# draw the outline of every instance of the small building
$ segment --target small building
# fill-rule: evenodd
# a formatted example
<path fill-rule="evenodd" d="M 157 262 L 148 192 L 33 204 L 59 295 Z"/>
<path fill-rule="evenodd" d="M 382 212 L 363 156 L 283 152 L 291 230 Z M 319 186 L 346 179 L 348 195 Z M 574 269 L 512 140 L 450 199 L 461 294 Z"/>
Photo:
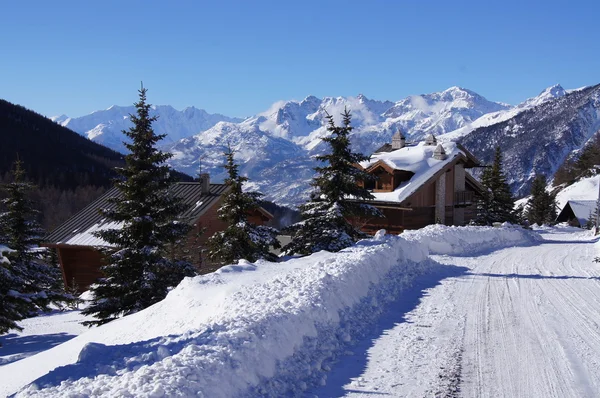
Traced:
<path fill-rule="evenodd" d="M 374 153 L 369 161 L 362 162 L 356 166 L 377 177 L 375 181 L 366 186 L 376 199 L 366 202 L 376 207 L 384 214 L 386 218 L 373 218 L 354 220 L 366 233 L 373 233 L 380 229 L 385 229 L 390 233 L 399 233 L 406 229 L 417 229 L 431 224 L 440 223 L 448 225 L 465 225 L 476 216 L 476 200 L 485 189 L 466 169 L 479 166 L 479 161 L 467 150 L 459 144 L 454 142 L 439 143 L 433 135 L 428 135 L 425 141 L 414 144 L 406 144 L 405 140 L 400 140 L 403 135 L 399 132 L 392 137 L 392 144 L 385 144 Z"/>
<path fill-rule="evenodd" d="M 597 205 L 597 200 L 568 200 L 556 218 L 557 223 L 567 222 L 569 225 L 578 227 L 585 228 L 591 218 L 595 213 Z"/>
<path fill-rule="evenodd" d="M 119 197 L 120 193 L 117 188 L 112 188 L 95 201 L 76 214 L 45 237 L 43 246 L 57 249 L 58 256 L 65 286 L 72 286 L 74 282 L 83 292 L 102 275 L 100 268 L 103 263 L 103 256 L 98 249 L 111 246 L 95 236 L 94 232 L 108 229 L 119 228 L 119 224 L 106 220 L 98 210 L 102 208 L 109 209 L 115 206 L 109 199 Z M 187 245 L 192 255 L 191 260 L 202 274 L 213 271 L 219 267 L 207 260 L 198 247 L 206 243 L 209 237 L 227 227 L 226 223 L 218 218 L 217 210 L 221 207 L 223 196 L 229 188 L 224 184 L 211 184 L 208 174 L 204 174 L 200 182 L 180 182 L 175 184 L 173 194 L 181 198 L 186 207 L 178 218 L 192 226 L 187 238 Z M 270 213 L 260 207 L 256 212 L 248 216 L 249 221 L 262 226 L 274 218 Z"/>

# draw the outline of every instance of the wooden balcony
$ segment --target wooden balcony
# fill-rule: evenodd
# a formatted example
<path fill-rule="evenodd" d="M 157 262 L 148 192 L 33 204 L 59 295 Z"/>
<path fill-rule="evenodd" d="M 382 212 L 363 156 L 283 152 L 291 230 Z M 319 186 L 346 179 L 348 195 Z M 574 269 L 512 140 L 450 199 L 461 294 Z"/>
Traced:
<path fill-rule="evenodd" d="M 454 207 L 466 207 L 472 205 L 474 202 L 474 192 L 472 191 L 457 191 L 454 195 Z"/>

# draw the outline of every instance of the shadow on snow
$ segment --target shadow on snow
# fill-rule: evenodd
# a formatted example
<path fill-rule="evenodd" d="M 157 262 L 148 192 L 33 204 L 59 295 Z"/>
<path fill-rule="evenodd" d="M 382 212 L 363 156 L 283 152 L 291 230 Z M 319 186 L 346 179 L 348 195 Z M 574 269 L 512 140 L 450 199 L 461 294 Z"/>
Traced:
<path fill-rule="evenodd" d="M 365 395 L 390 395 L 379 391 L 355 390 L 343 387 L 359 376 L 366 370 L 368 362 L 368 351 L 374 344 L 376 340 L 398 325 L 404 323 L 411 323 L 406 318 L 408 314 L 416 308 L 429 290 L 441 284 L 444 279 L 465 276 L 468 272 L 469 268 L 453 265 L 446 265 L 435 262 L 433 268 L 426 274 L 416 278 L 411 287 L 402 290 L 396 300 L 388 304 L 378 321 L 374 324 L 372 329 L 352 347 L 351 354 L 340 358 L 338 362 L 332 366 L 328 376 L 326 385 L 309 390 L 307 396 L 331 397 L 336 396 L 343 396 L 348 393 L 355 391 Z"/>
<path fill-rule="evenodd" d="M 27 335 L 23 336 L 12 333 L 0 337 L 0 365 L 5 365 L 46 350 L 63 343 L 76 336 L 71 334 L 63 333 L 32 335 Z"/>

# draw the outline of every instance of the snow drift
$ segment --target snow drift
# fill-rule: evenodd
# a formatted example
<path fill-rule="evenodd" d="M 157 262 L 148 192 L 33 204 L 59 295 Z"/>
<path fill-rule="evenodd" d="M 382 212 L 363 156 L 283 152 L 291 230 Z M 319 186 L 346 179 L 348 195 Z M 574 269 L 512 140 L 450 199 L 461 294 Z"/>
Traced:
<path fill-rule="evenodd" d="M 409 231 L 405 231 L 401 236 L 408 241 L 419 242 L 427 247 L 430 254 L 462 256 L 473 255 L 496 249 L 513 246 L 522 246 L 526 244 L 534 244 L 544 239 L 538 233 L 526 230 L 520 227 L 504 223 L 503 228 L 472 226 L 458 227 L 454 226 L 432 225 L 426 227 L 419 230 Z"/>
<path fill-rule="evenodd" d="M 484 246 L 488 248 L 530 244 L 539 238 L 534 232 L 510 228 L 447 227 L 433 226 L 420 231 L 408 232 L 400 236 L 385 236 L 382 230 L 374 237 L 338 253 L 320 252 L 308 257 L 277 263 L 257 262 L 227 266 L 212 274 L 186 279 L 161 302 L 143 311 L 94 329 L 43 353 L 0 368 L 0 379 L 9 383 L 7 394 L 38 378 L 15 396 L 197 396 L 218 397 L 263 395 L 270 396 L 298 395 L 309 387 L 325 383 L 329 366 L 352 345 L 386 308 L 386 304 L 398 299 L 418 276 L 439 270 L 440 265 L 429 258 L 429 250 L 439 253 L 475 250 Z"/>

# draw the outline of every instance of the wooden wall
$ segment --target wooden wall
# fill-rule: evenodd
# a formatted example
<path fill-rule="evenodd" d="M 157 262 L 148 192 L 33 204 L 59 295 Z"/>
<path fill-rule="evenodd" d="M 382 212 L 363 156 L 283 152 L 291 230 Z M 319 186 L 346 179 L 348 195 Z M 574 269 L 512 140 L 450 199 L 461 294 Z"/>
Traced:
<path fill-rule="evenodd" d="M 66 286 L 72 286 L 73 277 L 81 292 L 87 290 L 92 283 L 102 276 L 100 269 L 103 263 L 103 258 L 100 252 L 91 247 L 59 246 L 58 252 L 63 274 L 63 280 Z M 206 253 L 200 252 L 200 246 L 205 246 L 208 239 L 215 233 L 223 230 L 227 227 L 226 223 L 218 218 L 218 209 L 222 203 L 222 198 L 204 213 L 196 223 L 188 235 L 183 249 L 187 254 L 187 260 L 193 263 L 201 274 L 215 271 L 221 265 L 210 262 L 206 257 Z M 258 225 L 264 225 L 268 220 L 264 214 L 258 211 L 248 216 L 248 220 Z M 176 248 L 171 255 L 176 256 L 181 253 Z M 198 233 L 205 227 L 203 234 Z"/>
<path fill-rule="evenodd" d="M 89 286 L 102 276 L 100 269 L 102 262 L 102 256 L 99 251 L 89 247 L 83 247 L 63 246 L 58 248 L 58 253 L 63 275 L 63 280 L 66 286 L 73 287 L 73 279 L 78 286 L 80 292 L 87 290 Z"/>

